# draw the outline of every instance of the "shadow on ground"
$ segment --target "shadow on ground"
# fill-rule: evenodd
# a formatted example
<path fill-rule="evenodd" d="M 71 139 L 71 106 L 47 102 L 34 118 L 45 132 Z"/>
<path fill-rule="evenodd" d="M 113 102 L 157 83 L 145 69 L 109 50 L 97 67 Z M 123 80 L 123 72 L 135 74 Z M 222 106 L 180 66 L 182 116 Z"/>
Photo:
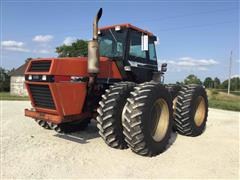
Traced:
<path fill-rule="evenodd" d="M 71 133 L 63 134 L 57 133 L 59 134 L 53 135 L 55 136 L 59 138 L 60 138 L 74 142 L 82 144 L 85 144 L 89 142 L 89 140 L 94 139 L 100 137 L 99 133 L 98 135 L 98 130 L 96 125 L 96 121 L 94 120 L 92 120 L 90 125 L 84 130 L 78 131 Z M 172 146 L 176 140 L 177 138 L 177 133 L 174 131 L 173 131 L 170 138 L 169 143 L 166 148 L 166 150 Z"/>
<path fill-rule="evenodd" d="M 176 140 L 178 135 L 177 134 L 177 133 L 173 130 L 171 134 L 171 136 L 168 144 L 165 151 L 169 149 L 174 143 Z"/>
<path fill-rule="evenodd" d="M 84 144 L 89 143 L 87 142 L 91 139 L 97 138 L 99 137 L 98 130 L 96 124 L 97 123 L 93 120 L 92 120 L 88 127 L 84 130 L 74 132 L 65 134 L 61 134 L 59 133 L 53 136 L 55 136 L 61 138 L 78 143 Z"/>

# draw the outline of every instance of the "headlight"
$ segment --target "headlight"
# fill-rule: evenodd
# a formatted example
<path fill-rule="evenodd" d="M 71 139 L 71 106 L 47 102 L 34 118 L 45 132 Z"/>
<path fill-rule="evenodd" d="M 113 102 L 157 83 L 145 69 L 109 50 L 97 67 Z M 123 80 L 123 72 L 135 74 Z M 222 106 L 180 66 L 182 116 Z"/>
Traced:
<path fill-rule="evenodd" d="M 28 80 L 32 80 L 32 75 L 29 75 L 28 78 Z"/>
<path fill-rule="evenodd" d="M 42 80 L 45 81 L 47 80 L 47 76 L 46 75 L 42 75 Z"/>

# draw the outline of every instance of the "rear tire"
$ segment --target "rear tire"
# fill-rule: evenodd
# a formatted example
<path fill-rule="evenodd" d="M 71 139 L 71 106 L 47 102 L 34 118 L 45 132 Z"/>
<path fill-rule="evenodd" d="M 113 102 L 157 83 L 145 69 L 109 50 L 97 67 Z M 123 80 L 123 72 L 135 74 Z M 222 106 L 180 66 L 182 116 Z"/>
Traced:
<path fill-rule="evenodd" d="M 127 148 L 127 144 L 124 140 L 123 129 L 121 121 L 122 113 L 123 108 L 126 103 L 126 100 L 129 96 L 135 85 L 135 83 L 131 82 L 119 82 L 121 83 L 116 83 L 108 88 L 103 96 L 102 94 L 102 99 L 99 103 L 99 108 L 97 109 L 98 115 L 96 119 L 97 119 L 97 126 L 99 130 L 100 135 L 106 143 L 107 144 L 111 147 L 119 149 L 123 149 Z"/>
<path fill-rule="evenodd" d="M 124 109 L 122 121 L 124 129 L 125 140 L 132 151 L 140 155 L 147 156 L 153 156 L 158 154 L 162 152 L 166 149 L 170 139 L 172 130 L 172 123 L 173 125 L 172 116 L 173 112 L 172 107 L 172 101 L 171 96 L 167 89 L 162 85 L 158 83 L 151 82 L 148 82 L 141 84 L 137 87 L 135 87 L 135 91 L 131 92 L 131 96 L 128 99 Z"/>
<path fill-rule="evenodd" d="M 184 85 L 179 92 L 177 97 L 176 108 L 174 115 L 174 126 L 178 133 L 183 135 L 190 136 L 196 136 L 200 135 L 204 131 L 206 124 L 208 113 L 208 101 L 206 92 L 203 86 L 197 85 Z"/>

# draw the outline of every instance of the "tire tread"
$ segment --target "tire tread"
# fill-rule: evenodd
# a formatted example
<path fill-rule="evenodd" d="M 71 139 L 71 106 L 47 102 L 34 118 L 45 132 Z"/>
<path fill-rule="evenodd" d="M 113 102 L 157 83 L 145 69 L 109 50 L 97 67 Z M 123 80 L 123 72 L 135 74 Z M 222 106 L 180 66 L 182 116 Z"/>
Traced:
<path fill-rule="evenodd" d="M 100 106 L 97 110 L 98 114 L 97 119 L 97 125 L 99 132 L 100 136 L 102 137 L 106 144 L 107 144 L 111 147 L 119 149 L 123 149 L 127 148 L 127 144 L 124 140 L 124 135 L 121 129 L 121 134 L 118 128 L 122 129 L 124 127 L 119 127 L 119 122 L 115 122 L 120 118 L 117 115 L 120 107 L 118 106 L 119 102 L 123 100 L 122 98 L 128 98 L 128 97 L 135 86 L 135 83 L 131 82 L 119 82 L 110 86 L 108 90 L 107 88 L 104 95 L 102 95 L 102 99 L 99 103 Z"/>

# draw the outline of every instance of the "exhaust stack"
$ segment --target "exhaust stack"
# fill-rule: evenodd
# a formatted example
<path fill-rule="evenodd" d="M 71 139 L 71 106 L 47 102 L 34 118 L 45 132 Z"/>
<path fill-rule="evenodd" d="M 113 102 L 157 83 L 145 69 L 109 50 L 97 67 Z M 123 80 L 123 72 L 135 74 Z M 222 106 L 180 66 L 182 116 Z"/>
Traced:
<path fill-rule="evenodd" d="M 100 8 L 94 20 L 93 25 L 93 38 L 92 40 L 88 42 L 88 73 L 91 75 L 89 76 L 95 77 L 99 72 L 99 52 L 98 35 L 98 22 L 100 19 L 102 15 L 102 8 Z"/>

